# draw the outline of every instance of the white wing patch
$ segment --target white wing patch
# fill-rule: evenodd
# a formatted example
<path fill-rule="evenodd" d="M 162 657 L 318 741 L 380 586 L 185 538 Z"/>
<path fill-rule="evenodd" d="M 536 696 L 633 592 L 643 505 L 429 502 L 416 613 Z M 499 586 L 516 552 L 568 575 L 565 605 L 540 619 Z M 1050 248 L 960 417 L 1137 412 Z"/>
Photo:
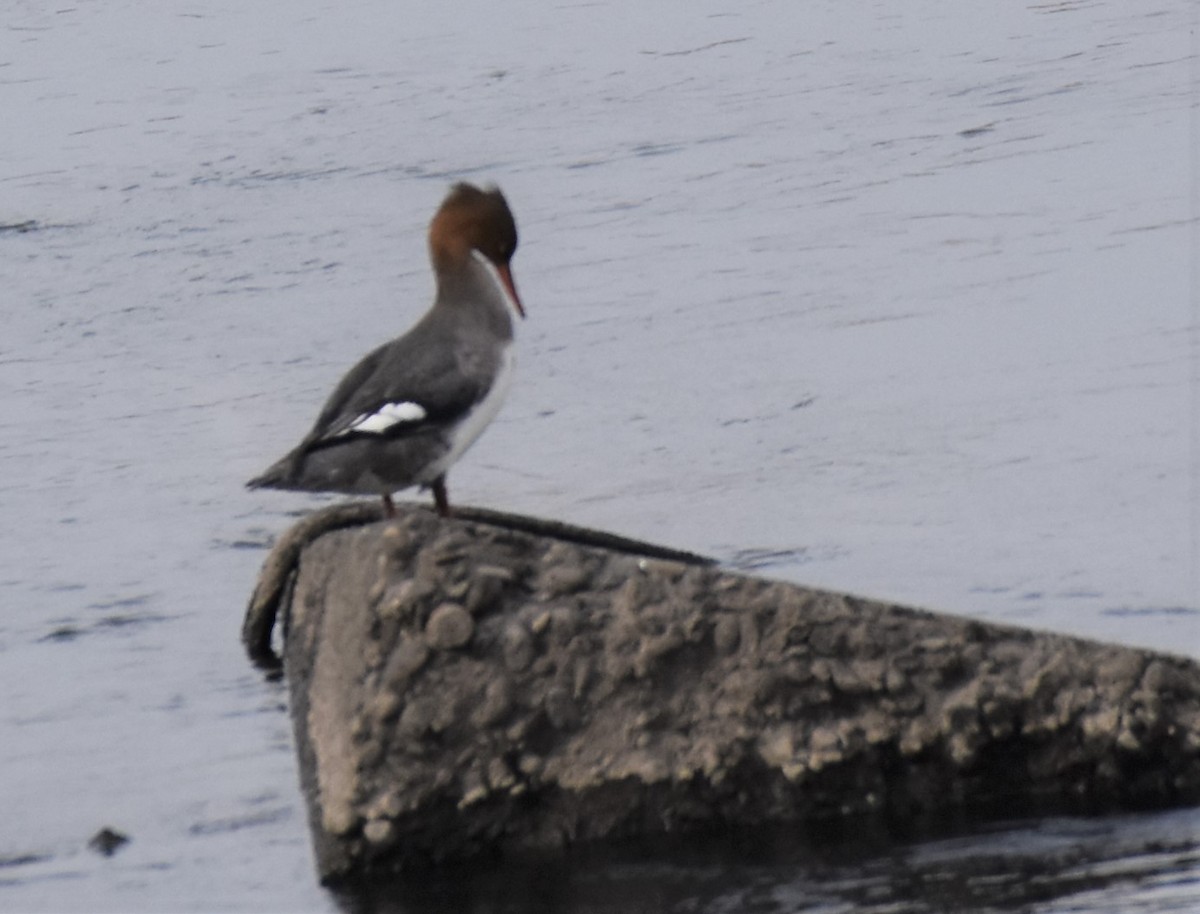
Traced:
<path fill-rule="evenodd" d="M 354 433 L 362 433 L 381 434 L 399 424 L 419 422 L 426 418 L 427 412 L 420 404 L 410 401 L 394 403 L 386 403 L 375 412 L 361 414 L 345 429 L 337 434 L 344 435 Z"/>

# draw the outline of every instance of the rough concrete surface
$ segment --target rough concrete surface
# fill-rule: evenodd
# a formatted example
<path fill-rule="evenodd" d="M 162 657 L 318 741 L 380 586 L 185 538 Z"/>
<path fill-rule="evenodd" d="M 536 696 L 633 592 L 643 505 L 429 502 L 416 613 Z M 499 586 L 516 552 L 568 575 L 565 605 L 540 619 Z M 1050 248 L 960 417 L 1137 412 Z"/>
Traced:
<path fill-rule="evenodd" d="M 292 589 L 273 584 L 288 617 L 284 653 L 301 769 L 323 879 L 471 856 L 484 851 L 543 852 L 586 841 L 678 831 L 816 822 L 849 815 L 898 822 L 945 815 L 1131 809 L 1200 803 L 1200 668 L 1189 659 L 939 615 L 725 571 L 699 560 L 666 560 L 585 544 L 579 530 L 567 539 L 500 526 L 504 518 L 442 520 L 423 508 L 403 506 L 397 520 L 329 531 L 302 547 Z M 245 632 L 251 652 L 269 642 L 270 624 L 253 604 Z"/>

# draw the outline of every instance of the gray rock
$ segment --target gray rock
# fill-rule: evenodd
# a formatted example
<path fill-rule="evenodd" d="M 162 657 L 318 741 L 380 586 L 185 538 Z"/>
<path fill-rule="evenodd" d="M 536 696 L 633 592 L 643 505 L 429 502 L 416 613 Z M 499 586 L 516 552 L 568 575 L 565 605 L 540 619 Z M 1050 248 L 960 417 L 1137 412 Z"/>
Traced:
<path fill-rule="evenodd" d="M 346 513 L 330 512 L 332 532 L 306 518 L 305 545 L 284 537 L 298 571 L 277 555 L 269 560 L 244 626 L 248 649 L 260 660 L 269 653 L 273 607 L 281 605 L 289 623 L 284 651 L 301 770 L 323 879 L 465 857 L 488 850 L 548 851 L 577 842 L 695 828 L 797 824 L 853 814 L 907 821 L 923 817 L 1130 809 L 1200 803 L 1200 669 L 1192 660 L 930 613 L 723 571 L 691 556 L 554 524 L 467 510 L 446 521 L 421 508 L 401 506 L 397 520 L 345 528 Z"/>
<path fill-rule="evenodd" d="M 431 646 L 444 650 L 460 648 L 469 643 L 474 631 L 474 621 L 466 609 L 457 603 L 445 602 L 436 607 L 430 615 L 425 627 L 426 638 Z"/>

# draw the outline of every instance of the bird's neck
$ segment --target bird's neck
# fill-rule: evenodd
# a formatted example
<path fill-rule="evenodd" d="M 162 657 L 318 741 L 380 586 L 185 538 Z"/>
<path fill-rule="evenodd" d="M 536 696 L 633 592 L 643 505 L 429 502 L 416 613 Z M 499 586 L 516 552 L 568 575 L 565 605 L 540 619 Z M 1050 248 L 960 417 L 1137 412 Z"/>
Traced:
<path fill-rule="evenodd" d="M 483 323 L 503 337 L 511 338 L 513 325 L 511 314 L 513 307 L 494 267 L 482 256 L 472 252 L 464 259 L 457 259 L 450 263 L 434 261 L 437 285 L 436 306 L 458 311 L 467 319 Z"/>

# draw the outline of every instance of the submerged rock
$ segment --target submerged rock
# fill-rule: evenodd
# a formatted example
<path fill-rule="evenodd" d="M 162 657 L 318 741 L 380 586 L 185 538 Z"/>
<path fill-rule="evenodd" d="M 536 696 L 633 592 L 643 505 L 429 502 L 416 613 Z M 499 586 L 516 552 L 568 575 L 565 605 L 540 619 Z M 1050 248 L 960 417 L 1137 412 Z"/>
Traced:
<path fill-rule="evenodd" d="M 108 827 L 103 827 L 88 840 L 88 848 L 103 856 L 111 857 L 131 840 L 127 835 Z"/>
<path fill-rule="evenodd" d="M 724 571 L 697 557 L 597 534 L 560 525 L 469 510 L 448 521 L 418 507 L 402 507 L 398 519 L 349 528 L 335 508 L 323 536 L 318 518 L 304 521 L 307 544 L 281 543 L 293 559 L 271 558 L 243 630 L 252 655 L 268 657 L 272 608 L 278 601 L 288 617 L 284 653 L 301 769 L 323 879 L 465 857 L 485 851 L 548 851 L 577 842 L 693 829 L 807 823 L 854 814 L 904 821 L 942 815 L 1111 810 L 1200 803 L 1200 668 L 1188 659 L 929 613 Z M 299 565 L 289 586 L 281 582 L 297 556 Z"/>

